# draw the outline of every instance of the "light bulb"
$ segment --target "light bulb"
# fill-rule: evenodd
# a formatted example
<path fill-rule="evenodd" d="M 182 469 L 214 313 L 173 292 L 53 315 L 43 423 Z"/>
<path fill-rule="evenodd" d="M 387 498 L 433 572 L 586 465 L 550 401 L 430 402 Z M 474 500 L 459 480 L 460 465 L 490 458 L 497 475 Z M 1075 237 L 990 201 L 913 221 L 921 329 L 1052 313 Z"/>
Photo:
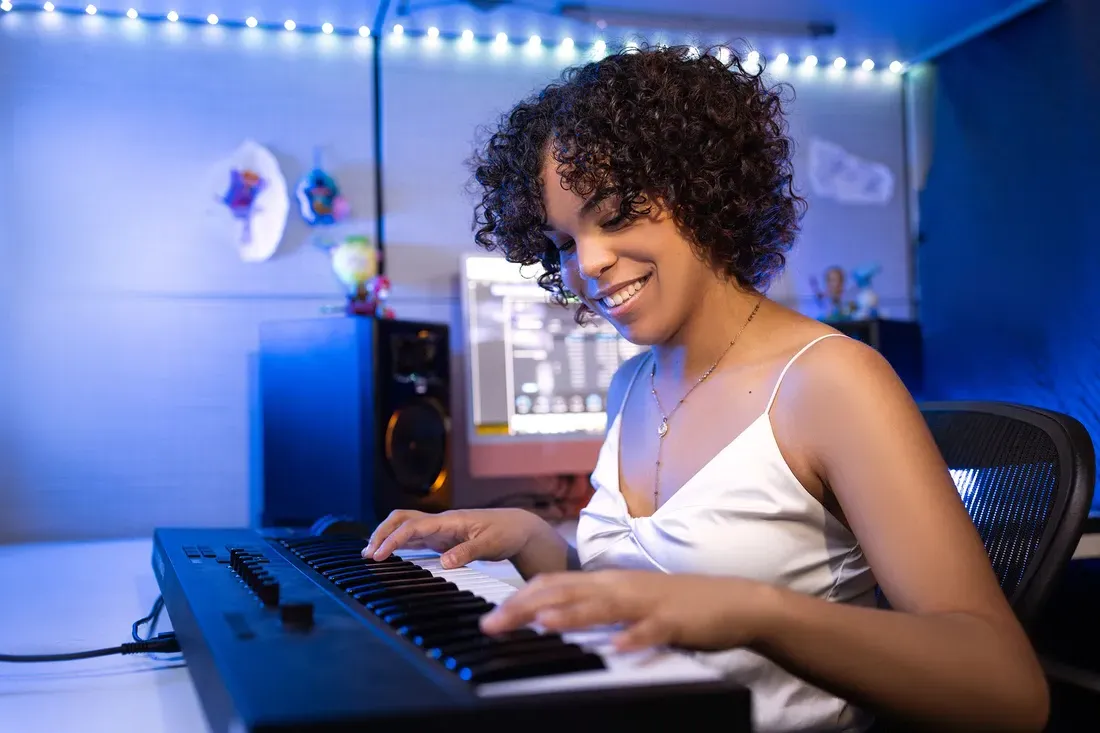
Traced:
<path fill-rule="evenodd" d="M 219 21 L 218 15 L 213 14 L 209 14 L 207 17 L 207 22 L 211 25 L 217 25 Z"/>
<path fill-rule="evenodd" d="M 567 37 L 562 40 L 561 44 L 561 48 L 565 50 L 572 50 L 574 47 L 574 43 L 573 38 Z"/>
<path fill-rule="evenodd" d="M 47 12 L 52 12 L 56 9 L 52 2 L 47 2 L 43 4 L 43 9 Z"/>
<path fill-rule="evenodd" d="M 169 11 L 166 17 L 169 22 L 176 22 L 179 20 L 179 16 L 176 11 L 172 10 L 173 11 Z"/>
<path fill-rule="evenodd" d="M 842 57 L 837 57 L 833 63 L 833 67 L 839 70 L 845 68 L 846 64 L 846 59 Z"/>
<path fill-rule="evenodd" d="M 775 64 L 778 66 L 784 66 L 789 62 L 789 58 L 788 54 L 780 52 L 775 59 Z"/>
<path fill-rule="evenodd" d="M 529 44 L 532 46 L 541 46 L 541 37 L 537 35 L 532 35 L 529 39 Z"/>
<path fill-rule="evenodd" d="M 296 21 L 289 19 L 284 22 L 284 28 L 288 31 L 294 31 L 296 28 Z"/>
<path fill-rule="evenodd" d="M 466 29 L 462 31 L 461 37 L 463 41 L 468 42 L 472 42 L 474 39 L 474 35 L 471 29 Z"/>
<path fill-rule="evenodd" d="M 245 24 L 250 28 L 256 28 L 258 24 L 257 18 L 251 16 L 246 19 Z"/>
<path fill-rule="evenodd" d="M 127 10 L 126 15 L 129 19 L 134 20 L 138 19 L 138 13 L 135 8 L 131 8 Z"/>
<path fill-rule="evenodd" d="M 874 61 L 870 59 L 865 59 L 862 63 L 862 68 L 866 71 L 870 71 L 874 69 L 875 65 Z"/>
<path fill-rule="evenodd" d="M 495 39 L 497 44 L 502 45 L 507 44 L 508 40 L 508 37 L 506 33 L 501 32 L 496 35 Z"/>
<path fill-rule="evenodd" d="M 3 2 L 0 2 L 0 11 L 6 12 L 11 11 L 13 7 L 12 3 L 7 0 L 3 0 Z"/>
<path fill-rule="evenodd" d="M 364 38 L 370 36 L 370 28 L 364 25 L 359 27 L 359 35 Z"/>
<path fill-rule="evenodd" d="M 894 73 L 900 73 L 903 69 L 903 64 L 899 61 L 896 60 L 890 63 L 889 70 Z"/>
<path fill-rule="evenodd" d="M 602 39 L 598 39 L 593 45 L 593 51 L 597 54 L 603 54 L 606 49 L 606 43 Z"/>
<path fill-rule="evenodd" d="M 404 29 L 401 24 L 395 24 L 393 27 L 393 34 L 399 36 L 403 35 Z"/>
<path fill-rule="evenodd" d="M 438 38 L 439 34 L 439 29 L 433 26 L 428 28 L 427 34 L 430 38 L 434 39 Z"/>
<path fill-rule="evenodd" d="M 810 68 L 817 66 L 818 60 L 816 56 L 811 54 L 804 59 L 804 64 L 808 67 L 812 67 Z"/>
<path fill-rule="evenodd" d="M 85 9 L 87 14 L 91 15 L 95 15 L 97 13 L 97 9 L 96 5 L 88 4 Z"/>

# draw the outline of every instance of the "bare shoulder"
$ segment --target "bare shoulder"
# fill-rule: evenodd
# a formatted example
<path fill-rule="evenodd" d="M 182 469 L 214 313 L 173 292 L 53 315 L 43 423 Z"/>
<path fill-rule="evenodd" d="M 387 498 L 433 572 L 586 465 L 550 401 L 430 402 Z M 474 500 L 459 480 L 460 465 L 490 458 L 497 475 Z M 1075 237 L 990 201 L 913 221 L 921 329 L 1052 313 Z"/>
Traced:
<path fill-rule="evenodd" d="M 815 472 L 838 500 L 881 585 L 896 608 L 916 611 L 969 611 L 991 615 L 1001 623 L 1010 623 L 1010 616 L 975 528 L 964 508 L 947 467 L 916 403 L 887 361 L 871 347 L 849 338 L 829 338 L 815 344 L 791 366 L 777 407 L 783 412 L 785 427 L 808 456 Z"/>
<path fill-rule="evenodd" d="M 646 350 L 628 359 L 621 364 L 612 378 L 607 395 L 607 425 L 609 429 L 620 411 L 625 400 L 628 386 L 640 368 L 643 361 L 649 358 L 649 352 Z"/>
<path fill-rule="evenodd" d="M 896 450 L 916 451 L 936 469 L 939 458 L 918 407 L 909 392 L 887 360 L 875 349 L 857 340 L 839 335 L 817 341 L 796 359 L 788 371 L 776 404 L 776 418 L 797 433 L 800 444 L 815 451 L 820 467 L 845 455 L 859 455 L 859 446 L 890 444 Z M 826 328 L 822 335 L 836 332 Z"/>

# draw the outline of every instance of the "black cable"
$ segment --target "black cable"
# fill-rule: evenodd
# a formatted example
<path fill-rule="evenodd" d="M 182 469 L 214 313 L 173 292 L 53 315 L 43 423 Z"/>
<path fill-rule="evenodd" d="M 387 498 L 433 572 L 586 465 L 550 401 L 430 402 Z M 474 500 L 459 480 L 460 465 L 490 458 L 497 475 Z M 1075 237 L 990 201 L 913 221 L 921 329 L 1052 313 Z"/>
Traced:
<path fill-rule="evenodd" d="M 134 622 L 132 626 L 132 637 L 135 642 L 145 641 L 149 639 L 151 635 L 155 630 L 156 624 L 164 605 L 163 596 L 158 596 L 151 609 L 148 615 Z M 149 636 L 141 636 L 138 629 L 145 623 L 150 623 Z"/>
<path fill-rule="evenodd" d="M 0 654 L 0 662 L 41 662 L 70 661 L 104 656 L 155 653 L 171 653 L 180 651 L 180 645 L 173 632 L 165 632 L 152 639 L 125 643 L 121 646 L 68 653 L 33 655 L 12 655 Z"/>
<path fill-rule="evenodd" d="M 105 656 L 153 653 L 172 653 L 180 651 L 180 646 L 173 632 L 164 632 L 152 638 L 140 636 L 139 628 L 146 623 L 150 624 L 150 635 L 152 634 L 164 606 L 163 596 L 158 596 L 148 615 L 134 622 L 132 626 L 132 636 L 135 641 L 112 647 L 68 653 L 33 655 L 12 655 L 0 654 L 0 662 L 40 662 L 71 661 Z"/>

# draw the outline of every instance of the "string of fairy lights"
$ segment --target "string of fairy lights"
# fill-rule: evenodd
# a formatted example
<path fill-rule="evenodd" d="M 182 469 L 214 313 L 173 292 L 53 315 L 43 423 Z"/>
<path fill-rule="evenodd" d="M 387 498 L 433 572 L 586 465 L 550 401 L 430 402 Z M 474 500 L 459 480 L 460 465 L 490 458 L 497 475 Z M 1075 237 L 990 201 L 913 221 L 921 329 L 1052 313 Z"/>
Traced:
<path fill-rule="evenodd" d="M 39 13 L 75 16 L 93 16 L 130 22 L 182 24 L 192 26 L 215 26 L 248 31 L 260 31 L 377 39 L 380 33 L 367 25 L 341 26 L 326 22 L 316 25 L 299 22 L 293 18 L 263 19 L 252 16 L 243 19 L 223 18 L 215 14 L 192 16 L 172 10 L 162 13 L 146 13 L 132 7 L 125 11 L 99 8 L 93 4 L 82 6 L 62 6 L 49 1 L 40 3 L 14 3 L 9 0 L 0 0 L 0 10 L 4 13 Z M 492 50 L 504 50 L 519 46 L 535 52 L 552 50 L 564 58 L 579 54 L 598 59 L 607 53 L 608 45 L 602 38 L 582 45 L 569 37 L 547 41 L 537 35 L 521 38 L 513 38 L 502 32 L 490 36 L 480 35 L 468 28 L 458 32 L 442 30 L 436 27 L 411 28 L 395 22 L 382 31 L 394 39 L 421 38 L 431 42 L 452 42 L 465 49 L 485 46 Z M 850 68 L 869 72 L 879 69 L 900 75 L 906 68 L 902 62 L 894 60 L 881 67 L 874 59 L 868 58 L 852 62 L 841 56 L 823 60 L 812 54 L 796 57 L 781 52 L 767 58 L 769 69 L 797 66 L 807 70 L 822 66 L 838 71 Z M 758 51 L 750 51 L 743 61 L 748 65 L 757 65 L 765 60 Z M 729 50 L 720 47 L 716 52 L 724 63 L 728 58 Z M 624 48 L 628 50 L 636 44 L 626 43 Z"/>

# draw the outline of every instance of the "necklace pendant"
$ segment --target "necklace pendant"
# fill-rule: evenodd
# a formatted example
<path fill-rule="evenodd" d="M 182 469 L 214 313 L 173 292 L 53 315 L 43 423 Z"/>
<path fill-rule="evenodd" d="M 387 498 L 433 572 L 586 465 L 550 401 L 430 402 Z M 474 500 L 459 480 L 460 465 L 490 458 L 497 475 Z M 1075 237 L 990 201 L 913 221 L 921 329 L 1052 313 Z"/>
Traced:
<path fill-rule="evenodd" d="M 660 438 L 665 437 L 669 429 L 667 418 L 663 418 L 657 430 L 657 432 Z"/>

